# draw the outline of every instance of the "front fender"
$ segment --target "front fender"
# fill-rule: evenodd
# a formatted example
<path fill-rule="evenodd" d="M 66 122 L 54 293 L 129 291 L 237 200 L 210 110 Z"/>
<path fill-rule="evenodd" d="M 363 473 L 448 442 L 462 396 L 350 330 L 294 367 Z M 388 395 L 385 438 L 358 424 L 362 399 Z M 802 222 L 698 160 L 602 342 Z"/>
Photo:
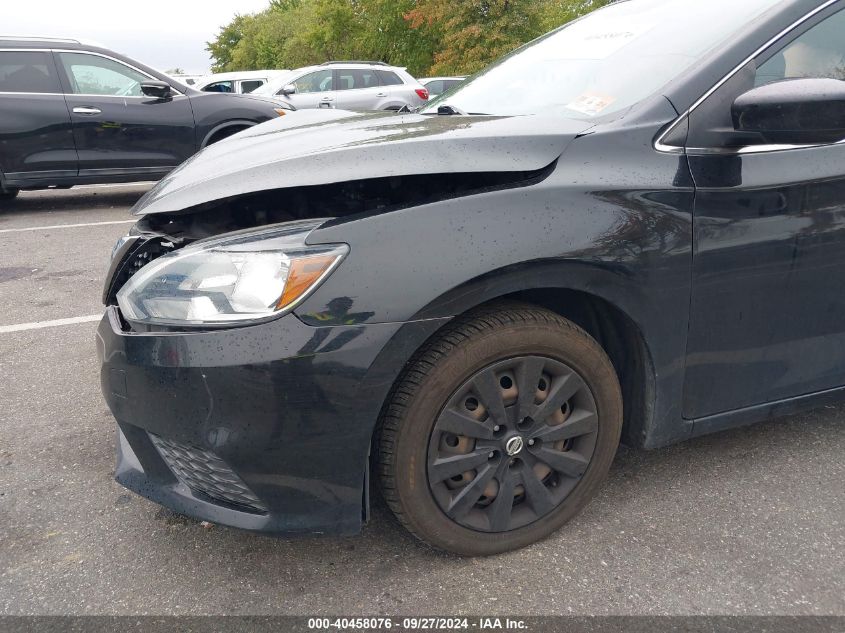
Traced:
<path fill-rule="evenodd" d="M 580 291 L 602 299 L 624 313 L 638 328 L 651 355 L 657 380 L 654 414 L 662 428 L 644 442 L 654 446 L 687 434 L 680 412 L 689 310 L 692 251 L 692 210 L 694 191 L 685 157 L 657 153 L 651 146 L 655 132 L 675 111 L 658 111 L 656 120 L 632 126 L 598 130 L 571 143 L 548 178 L 531 186 L 488 192 L 365 217 L 342 219 L 325 225 L 310 235 L 309 243 L 346 242 L 351 248 L 346 260 L 297 311 L 298 316 L 309 323 L 401 322 L 451 317 L 497 297 L 535 288 L 556 288 Z"/>

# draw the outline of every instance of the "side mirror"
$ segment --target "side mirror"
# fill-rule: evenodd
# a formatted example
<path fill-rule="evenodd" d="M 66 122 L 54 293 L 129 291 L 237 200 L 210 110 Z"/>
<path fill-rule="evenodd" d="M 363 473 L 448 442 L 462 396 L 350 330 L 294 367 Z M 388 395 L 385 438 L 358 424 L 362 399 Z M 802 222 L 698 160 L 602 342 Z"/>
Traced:
<path fill-rule="evenodd" d="M 734 127 L 737 131 L 756 134 L 766 142 L 790 144 L 819 144 L 832 143 L 845 139 L 845 81 L 833 79 L 810 78 L 779 81 L 750 90 L 738 97 L 731 108 Z"/>
<path fill-rule="evenodd" d="M 285 96 L 289 96 L 297 92 L 296 85 L 292 83 L 291 84 L 287 84 L 282 88 L 280 92 Z"/>
<path fill-rule="evenodd" d="M 161 81 L 153 81 L 151 80 L 140 83 L 142 93 L 146 96 L 159 99 L 165 99 L 171 96 L 172 92 L 170 85 L 168 83 Z"/>

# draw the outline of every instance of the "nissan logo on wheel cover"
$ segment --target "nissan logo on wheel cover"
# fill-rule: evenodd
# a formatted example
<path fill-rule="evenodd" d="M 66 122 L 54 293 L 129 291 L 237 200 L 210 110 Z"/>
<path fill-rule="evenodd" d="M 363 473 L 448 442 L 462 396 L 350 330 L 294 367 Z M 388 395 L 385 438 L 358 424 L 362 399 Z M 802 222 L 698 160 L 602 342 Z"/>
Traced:
<path fill-rule="evenodd" d="M 518 436 L 515 436 L 510 438 L 507 442 L 505 447 L 508 455 L 513 456 L 519 453 L 524 447 L 524 443 L 522 437 Z"/>

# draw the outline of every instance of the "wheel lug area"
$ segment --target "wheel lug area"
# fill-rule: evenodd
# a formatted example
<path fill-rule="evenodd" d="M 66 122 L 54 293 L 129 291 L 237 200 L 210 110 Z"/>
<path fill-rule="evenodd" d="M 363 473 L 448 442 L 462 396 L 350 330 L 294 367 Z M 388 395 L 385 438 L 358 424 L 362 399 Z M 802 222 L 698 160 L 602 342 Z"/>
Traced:
<path fill-rule="evenodd" d="M 527 443 L 530 446 L 534 446 L 535 444 L 535 440 L 533 439 L 529 439 Z"/>

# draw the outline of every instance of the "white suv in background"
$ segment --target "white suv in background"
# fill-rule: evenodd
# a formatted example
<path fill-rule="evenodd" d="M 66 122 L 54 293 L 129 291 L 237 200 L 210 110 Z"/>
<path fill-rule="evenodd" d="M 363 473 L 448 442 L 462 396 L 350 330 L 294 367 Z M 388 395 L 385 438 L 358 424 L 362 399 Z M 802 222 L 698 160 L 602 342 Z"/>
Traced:
<path fill-rule="evenodd" d="M 213 92 L 243 94 L 251 93 L 265 84 L 269 81 L 288 75 L 291 71 L 285 69 L 281 70 L 264 70 L 220 73 L 208 75 L 195 81 L 192 87 L 205 92 Z"/>
<path fill-rule="evenodd" d="M 424 104 L 429 98 L 428 90 L 402 68 L 388 65 L 383 62 L 330 61 L 320 65 L 299 68 L 282 77 L 273 80 L 256 90 L 255 94 L 271 96 L 285 100 L 297 109 L 318 108 L 335 108 L 349 110 L 398 110 L 405 106 L 413 108 Z"/>

